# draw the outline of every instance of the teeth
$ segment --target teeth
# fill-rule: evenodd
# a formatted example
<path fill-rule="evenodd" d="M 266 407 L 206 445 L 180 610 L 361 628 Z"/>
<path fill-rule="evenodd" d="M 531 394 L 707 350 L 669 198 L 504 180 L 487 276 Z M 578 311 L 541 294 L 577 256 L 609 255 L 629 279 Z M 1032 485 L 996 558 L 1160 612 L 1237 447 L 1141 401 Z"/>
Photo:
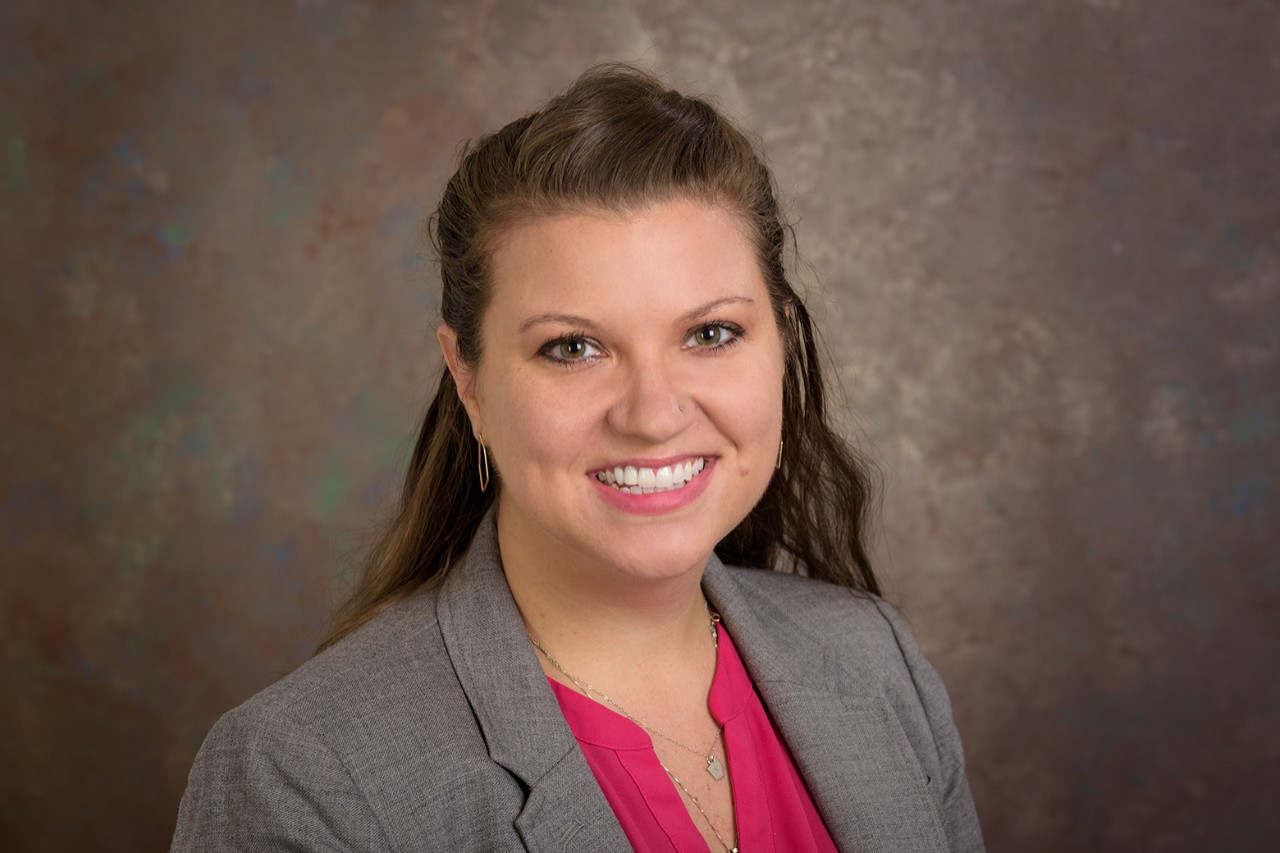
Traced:
<path fill-rule="evenodd" d="M 657 491 L 666 491 L 680 488 L 705 469 L 705 459 L 701 457 L 670 466 L 663 466 L 657 469 L 629 466 L 621 466 L 597 472 L 595 476 L 600 481 L 629 494 L 651 494 Z"/>

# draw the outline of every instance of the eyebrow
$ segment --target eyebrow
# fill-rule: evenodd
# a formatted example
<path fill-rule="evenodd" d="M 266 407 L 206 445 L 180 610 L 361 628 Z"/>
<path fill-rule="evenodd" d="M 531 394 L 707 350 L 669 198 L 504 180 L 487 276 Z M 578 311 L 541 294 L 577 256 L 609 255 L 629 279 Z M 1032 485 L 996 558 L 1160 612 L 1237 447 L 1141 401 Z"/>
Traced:
<path fill-rule="evenodd" d="M 519 326 L 518 332 L 522 333 L 537 325 L 547 323 L 560 323 L 571 326 L 579 327 L 590 330 L 596 326 L 591 320 L 577 315 L 549 312 L 528 319 Z"/>
<path fill-rule="evenodd" d="M 537 325 L 547 323 L 558 323 L 590 330 L 595 328 L 596 324 L 590 319 L 577 315 L 554 312 L 547 312 L 527 319 L 519 327 L 518 332 L 523 333 Z M 731 296 L 713 300 L 692 310 L 681 316 L 681 322 L 692 322 L 726 305 L 733 304 L 754 304 L 755 300 L 749 297 Z"/>
<path fill-rule="evenodd" d="M 683 315 L 681 319 L 684 322 L 692 322 L 710 313 L 723 306 L 731 304 L 754 304 L 755 300 L 749 297 L 737 296 L 731 296 L 713 300 Z"/>

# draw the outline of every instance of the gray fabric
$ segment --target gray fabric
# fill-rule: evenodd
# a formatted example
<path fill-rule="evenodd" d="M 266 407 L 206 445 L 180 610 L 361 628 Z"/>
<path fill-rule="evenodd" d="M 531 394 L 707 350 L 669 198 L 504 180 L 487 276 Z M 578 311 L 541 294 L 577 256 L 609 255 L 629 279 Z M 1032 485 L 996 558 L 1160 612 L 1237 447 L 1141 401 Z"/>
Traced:
<path fill-rule="evenodd" d="M 491 517 L 482 527 L 466 559 L 438 586 L 397 606 L 222 718 L 209 734 L 192 768 L 172 847 L 175 851 L 377 850 L 422 851 L 609 851 L 629 849 L 625 837 L 583 757 L 534 656 L 504 578 Z M 971 851 L 984 849 L 945 690 L 898 616 L 880 600 L 794 576 L 724 567 L 713 557 L 706 569 L 703 588 L 721 615 L 841 851 Z"/>

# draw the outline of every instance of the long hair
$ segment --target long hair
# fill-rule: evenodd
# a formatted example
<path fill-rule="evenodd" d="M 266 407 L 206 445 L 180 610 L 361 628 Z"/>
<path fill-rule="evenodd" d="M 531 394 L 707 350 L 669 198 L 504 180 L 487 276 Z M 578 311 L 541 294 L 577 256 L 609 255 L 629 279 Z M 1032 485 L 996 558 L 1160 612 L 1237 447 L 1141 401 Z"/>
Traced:
<path fill-rule="evenodd" d="M 494 237 L 515 222 L 556 213 L 601 210 L 627 213 L 675 199 L 692 199 L 720 206 L 738 216 L 750 232 L 785 348 L 782 461 L 757 506 L 715 549 L 727 564 L 805 574 L 854 589 L 880 592 L 863 540 L 875 494 L 867 462 L 830 426 L 821 359 L 808 311 L 785 274 L 787 236 L 770 172 L 746 135 L 707 102 L 672 91 L 648 73 L 622 64 L 590 68 L 567 91 L 539 110 L 466 147 L 428 228 L 441 268 L 443 321 L 457 334 L 459 358 L 473 366 L 482 356 L 481 321 L 489 301 L 489 261 Z M 445 369 L 419 434 L 396 513 L 367 558 L 352 598 L 340 609 L 320 648 L 334 644 L 391 604 L 439 581 L 465 552 L 501 484 L 482 492 L 476 474 L 477 446 L 451 374 Z"/>

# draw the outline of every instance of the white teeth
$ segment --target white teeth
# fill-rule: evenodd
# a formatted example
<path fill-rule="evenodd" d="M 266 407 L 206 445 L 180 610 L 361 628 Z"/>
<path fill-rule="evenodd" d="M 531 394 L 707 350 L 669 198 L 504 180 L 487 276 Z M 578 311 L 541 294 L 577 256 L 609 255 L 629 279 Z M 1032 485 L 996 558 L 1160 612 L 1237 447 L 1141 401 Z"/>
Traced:
<path fill-rule="evenodd" d="M 663 466 L 657 469 L 632 466 L 621 466 L 596 472 L 595 478 L 628 494 L 651 494 L 657 491 L 679 489 L 705 469 L 705 458 L 699 457 L 692 460 L 670 466 Z"/>

